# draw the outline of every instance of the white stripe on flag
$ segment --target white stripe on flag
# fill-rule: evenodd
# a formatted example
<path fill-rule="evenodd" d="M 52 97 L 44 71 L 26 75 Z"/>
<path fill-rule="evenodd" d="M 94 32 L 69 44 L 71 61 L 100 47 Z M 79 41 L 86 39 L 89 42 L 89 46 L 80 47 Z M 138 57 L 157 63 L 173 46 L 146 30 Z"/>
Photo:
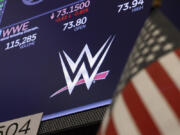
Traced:
<path fill-rule="evenodd" d="M 163 66 L 165 70 L 168 74 L 169 76 L 174 82 L 180 91 L 180 59 L 176 56 L 177 55 L 173 53 L 175 52 L 171 53 L 163 57 L 159 60 L 161 65 Z"/>
<path fill-rule="evenodd" d="M 105 135 L 107 127 L 109 122 L 110 114 L 110 109 L 108 107 L 107 111 L 106 111 L 104 116 L 102 125 L 101 130 L 101 135 Z"/>
<path fill-rule="evenodd" d="M 136 126 L 135 122 L 133 120 L 131 115 L 126 106 L 127 106 L 124 101 L 121 93 L 116 99 L 116 101 L 113 108 L 112 113 L 112 118 L 114 122 L 115 128 L 119 135 L 140 135 L 139 131 Z"/>
<path fill-rule="evenodd" d="M 136 90 L 137 90 L 138 94 L 141 98 L 151 116 L 154 121 L 158 127 L 160 131 L 163 135 L 180 135 L 180 124 L 174 112 L 173 112 L 163 96 L 162 96 L 160 92 L 151 79 L 145 70 L 143 70 L 132 79 L 134 80 L 132 80 Z"/>

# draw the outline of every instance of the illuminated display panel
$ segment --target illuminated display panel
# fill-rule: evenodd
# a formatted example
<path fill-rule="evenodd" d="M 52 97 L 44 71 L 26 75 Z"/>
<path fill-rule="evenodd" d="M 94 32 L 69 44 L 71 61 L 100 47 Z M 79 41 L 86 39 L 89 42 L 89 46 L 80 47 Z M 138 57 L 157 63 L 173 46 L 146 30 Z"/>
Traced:
<path fill-rule="evenodd" d="M 0 104 L 1 108 L 0 115 L 0 121 L 4 121 L 40 112 L 44 112 L 43 120 L 54 118 L 85 110 L 91 109 L 111 103 L 111 99 L 130 51 L 142 25 L 149 12 L 151 1 L 135 0 L 128 1 L 116 0 L 113 1 L 109 0 L 56 0 L 52 1 L 44 0 L 10 0 L 6 1 L 0 0 L 6 3 L 3 10 L 1 19 L 0 40 L 0 60 L 1 64 L 0 71 Z"/>

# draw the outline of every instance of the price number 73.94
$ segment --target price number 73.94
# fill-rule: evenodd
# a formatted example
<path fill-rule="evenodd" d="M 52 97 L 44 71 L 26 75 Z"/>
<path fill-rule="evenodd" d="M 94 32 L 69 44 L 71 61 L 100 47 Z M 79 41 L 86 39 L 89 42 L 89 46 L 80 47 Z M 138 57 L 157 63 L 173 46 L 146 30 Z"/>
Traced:
<path fill-rule="evenodd" d="M 142 6 L 144 4 L 144 0 L 132 0 L 132 2 L 128 2 L 121 4 L 116 7 L 120 8 L 118 9 L 118 13 L 122 12 L 120 11 L 125 11 L 133 9 L 139 6 Z"/>

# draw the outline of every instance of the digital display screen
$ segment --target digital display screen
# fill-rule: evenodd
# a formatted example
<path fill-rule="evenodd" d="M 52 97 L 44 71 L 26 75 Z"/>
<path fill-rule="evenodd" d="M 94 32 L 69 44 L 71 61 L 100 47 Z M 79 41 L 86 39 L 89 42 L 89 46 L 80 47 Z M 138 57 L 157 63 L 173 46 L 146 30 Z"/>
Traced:
<path fill-rule="evenodd" d="M 110 104 L 113 93 L 116 87 L 125 64 L 137 36 L 149 12 L 151 5 L 151 1 L 137 0 L 57 0 L 0 0 L 0 93 L 0 105 L 1 109 L 0 114 L 0 121 L 4 121 L 40 112 L 44 112 L 43 120 L 46 120 L 94 108 L 105 105 Z"/>

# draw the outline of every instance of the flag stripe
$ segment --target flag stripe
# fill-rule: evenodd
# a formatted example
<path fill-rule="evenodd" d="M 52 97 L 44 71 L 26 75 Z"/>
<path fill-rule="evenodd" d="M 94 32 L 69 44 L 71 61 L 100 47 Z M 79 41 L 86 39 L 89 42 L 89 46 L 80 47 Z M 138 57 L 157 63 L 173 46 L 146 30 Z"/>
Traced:
<path fill-rule="evenodd" d="M 147 68 L 147 71 L 156 85 L 157 85 L 158 89 L 161 93 L 166 99 L 179 118 L 180 120 L 180 105 L 176 103 L 180 103 L 180 93 L 178 89 L 169 77 L 165 70 L 162 67 L 158 62 L 154 62 L 152 65 Z"/>
<path fill-rule="evenodd" d="M 177 49 L 175 52 L 178 57 L 180 58 L 180 49 Z"/>
<path fill-rule="evenodd" d="M 155 124 L 152 120 L 149 114 L 141 100 L 134 87 L 132 83 L 130 81 L 125 88 L 123 92 L 123 96 L 127 105 L 127 106 L 137 125 L 141 133 L 141 134 L 146 135 L 160 135 L 160 133 L 158 129 L 156 128 Z"/>
<path fill-rule="evenodd" d="M 101 131 L 101 129 L 102 131 L 101 126 L 97 133 L 97 135 L 102 135 Z"/>
<path fill-rule="evenodd" d="M 108 125 L 106 131 L 105 135 L 119 135 L 121 134 L 117 134 L 117 132 L 115 128 L 115 125 L 112 119 L 112 118 L 111 114 L 109 117 L 110 117 Z"/>
<path fill-rule="evenodd" d="M 113 108 L 112 113 L 112 118 L 114 122 L 116 129 L 119 135 L 142 135 L 139 132 L 139 131 L 129 111 L 128 110 L 127 105 L 126 105 L 122 96 L 123 95 L 118 95 L 120 96 L 116 97 L 116 101 Z"/>
<path fill-rule="evenodd" d="M 165 56 L 159 60 L 160 62 L 160 63 L 168 74 L 171 79 L 173 80 L 169 82 L 172 82 L 173 81 L 178 88 L 178 89 L 180 93 L 180 58 L 178 57 L 177 56 L 175 53 L 171 53 Z"/>
<path fill-rule="evenodd" d="M 101 134 L 104 135 L 105 135 L 105 133 L 107 126 L 109 122 L 110 109 L 108 108 L 104 116 L 102 125 L 101 126 Z"/>
<path fill-rule="evenodd" d="M 153 120 L 156 124 L 158 128 L 163 135 L 180 135 L 180 124 L 175 114 L 171 108 L 170 107 L 166 100 L 154 83 L 151 78 L 145 70 L 142 70 L 137 76 L 133 78 L 133 82 L 135 87 L 143 102 L 147 108 L 149 113 L 150 113 Z M 158 71 L 155 73 L 159 72 L 161 71 Z M 161 79 L 160 77 L 159 79 Z M 147 127 L 149 127 L 148 125 Z M 152 134 L 154 135 L 154 133 Z"/>

